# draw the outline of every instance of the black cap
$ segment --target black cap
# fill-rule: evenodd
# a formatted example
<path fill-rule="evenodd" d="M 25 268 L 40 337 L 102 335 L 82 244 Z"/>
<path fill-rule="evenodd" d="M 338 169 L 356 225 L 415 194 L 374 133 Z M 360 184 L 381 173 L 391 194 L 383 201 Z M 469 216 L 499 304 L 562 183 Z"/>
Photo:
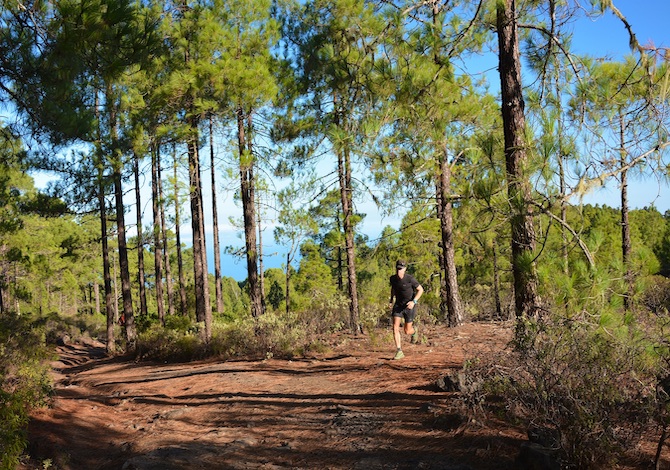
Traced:
<path fill-rule="evenodd" d="M 407 266 L 406 262 L 403 260 L 398 260 L 396 263 L 396 269 L 400 269 L 408 267 Z"/>

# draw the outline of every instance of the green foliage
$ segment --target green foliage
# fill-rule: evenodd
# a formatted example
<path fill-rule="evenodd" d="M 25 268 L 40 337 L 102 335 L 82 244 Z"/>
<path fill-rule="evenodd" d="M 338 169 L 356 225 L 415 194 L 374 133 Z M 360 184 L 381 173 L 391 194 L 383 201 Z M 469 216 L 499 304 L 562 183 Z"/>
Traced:
<path fill-rule="evenodd" d="M 325 347 L 323 339 L 328 333 L 342 328 L 346 325 L 347 314 L 344 308 L 335 308 L 331 305 L 315 312 L 287 313 L 283 311 L 267 313 L 255 319 L 249 316 L 232 320 L 221 318 L 215 319 L 211 339 L 208 343 L 203 338 L 202 325 L 178 321 L 169 328 L 154 324 L 140 333 L 138 340 L 138 349 L 140 357 L 145 359 L 174 362 L 188 361 L 210 357 L 225 359 L 242 357 L 247 358 L 293 357 L 306 355 L 313 351 L 323 352 Z"/>
<path fill-rule="evenodd" d="M 626 450 L 631 448 L 639 437 L 645 434 L 655 413 L 655 373 L 660 371 L 652 364 L 657 363 L 649 354 L 650 337 L 643 333 L 639 324 L 624 318 L 613 310 L 607 310 L 597 314 L 584 311 L 566 316 L 562 313 L 549 314 L 540 322 L 527 321 L 526 329 L 533 332 L 533 341 L 526 343 L 524 350 L 505 353 L 505 357 L 495 357 L 492 362 L 484 361 L 469 372 L 482 378 L 484 395 L 491 398 L 491 407 L 499 398 L 504 401 L 508 419 L 523 422 L 547 430 L 556 436 L 564 466 L 587 469 L 613 468 Z"/>
<path fill-rule="evenodd" d="M 51 387 L 46 360 L 49 356 L 44 341 L 44 327 L 27 316 L 19 317 L 0 313 L 0 469 L 14 469 L 18 464 L 18 460 L 27 445 L 27 427 L 30 411 L 37 407 L 44 406 L 51 391 Z"/>

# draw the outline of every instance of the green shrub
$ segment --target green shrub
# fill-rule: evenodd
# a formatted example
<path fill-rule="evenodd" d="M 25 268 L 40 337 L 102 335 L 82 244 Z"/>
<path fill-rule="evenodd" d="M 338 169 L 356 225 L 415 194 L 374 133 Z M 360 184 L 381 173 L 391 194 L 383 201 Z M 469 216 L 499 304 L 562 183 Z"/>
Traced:
<path fill-rule="evenodd" d="M 548 317 L 539 322 L 526 321 L 526 330 L 533 332 L 531 341 L 524 343 L 525 348 L 507 352 L 505 357 L 480 362 L 468 372 L 479 377 L 484 385 L 475 392 L 492 404 L 503 400 L 507 419 L 516 423 L 520 422 L 546 429 L 559 436 L 561 457 L 564 464 L 571 468 L 589 469 L 612 468 L 627 449 L 631 448 L 649 426 L 655 413 L 654 396 L 655 376 L 642 359 L 648 344 L 635 325 L 610 312 L 597 315 L 582 312 L 568 319 L 564 316 Z"/>
<path fill-rule="evenodd" d="M 45 344 L 44 322 L 36 322 L 28 317 L 18 317 L 6 314 L 0 316 L 0 469 L 14 469 L 27 443 L 27 427 L 30 411 L 34 408 L 44 405 L 51 392 L 51 387 L 46 360 L 48 353 Z"/>
<path fill-rule="evenodd" d="M 137 354 L 139 358 L 150 360 L 173 362 L 186 362 L 202 358 L 206 356 L 206 347 L 196 330 L 181 330 L 165 328 L 159 325 L 153 325 L 146 330 L 138 334 L 137 347 Z"/>
<path fill-rule="evenodd" d="M 281 357 L 288 358 L 305 354 L 311 351 L 324 351 L 327 347 L 321 336 L 345 326 L 345 317 L 340 310 L 333 313 L 325 309 L 317 312 L 287 313 L 283 312 L 269 312 L 255 319 L 250 317 L 235 319 L 223 316 L 215 317 L 212 327 L 212 336 L 209 342 L 204 342 L 203 325 L 185 321 L 183 317 L 166 319 L 166 326 L 152 325 L 138 334 L 138 356 L 144 359 L 164 361 L 187 361 L 211 357 L 224 359 L 236 357 L 254 358 Z"/>

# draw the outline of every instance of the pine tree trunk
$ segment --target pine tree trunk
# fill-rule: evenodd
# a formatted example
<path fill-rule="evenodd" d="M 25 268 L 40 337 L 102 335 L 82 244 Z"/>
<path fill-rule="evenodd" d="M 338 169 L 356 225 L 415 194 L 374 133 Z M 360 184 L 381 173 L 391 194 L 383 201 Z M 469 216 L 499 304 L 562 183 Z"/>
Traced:
<path fill-rule="evenodd" d="M 119 297 L 118 282 L 117 263 L 112 252 L 110 259 L 111 259 L 112 273 L 113 294 L 114 298 L 112 302 L 114 323 L 119 323 L 120 318 L 118 302 Z M 121 322 L 123 324 L 125 323 Z"/>
<path fill-rule="evenodd" d="M 247 276 L 252 316 L 257 317 L 263 314 L 261 303 L 258 275 L 258 261 L 256 232 L 254 171 L 253 157 L 247 142 L 251 138 L 245 134 L 245 115 L 242 108 L 238 108 L 237 114 L 238 134 L 238 142 L 240 166 L 241 189 L 243 212 L 247 265 Z"/>
<path fill-rule="evenodd" d="M 115 342 L 114 327 L 116 319 L 114 306 L 116 303 L 112 289 L 112 284 L 108 240 L 107 217 L 105 204 L 104 185 L 104 178 L 102 165 L 99 165 L 98 172 L 98 202 L 100 214 L 101 230 L 101 244 L 103 264 L 103 279 L 105 299 L 106 320 L 106 351 L 111 354 L 115 352 Z"/>
<path fill-rule="evenodd" d="M 209 288 L 207 267 L 202 189 L 198 142 L 198 123 L 196 118 L 192 118 L 190 123 L 193 134 L 188 141 L 189 179 L 191 191 L 190 198 L 192 217 L 194 261 L 195 303 L 197 321 L 205 323 L 205 335 L 208 342 L 211 338 L 211 325 L 212 315 L 209 294 Z"/>
<path fill-rule="evenodd" d="M 339 243 L 336 249 L 337 261 L 337 276 L 338 292 L 344 292 L 344 287 L 345 271 L 344 267 L 345 263 L 345 256 L 344 255 L 345 251 Z M 341 223 L 341 219 L 338 213 L 337 222 L 337 227 L 338 233 L 344 234 L 344 230 Z"/>
<path fill-rule="evenodd" d="M 290 271 L 291 263 L 291 257 L 290 252 L 287 252 L 286 257 L 286 266 L 285 281 L 286 285 L 285 290 L 286 313 L 289 314 L 290 312 L 290 283 L 291 275 Z"/>
<path fill-rule="evenodd" d="M 537 315 L 539 311 L 539 300 L 537 292 L 537 278 L 533 256 L 535 245 L 535 235 L 530 203 L 531 193 L 530 183 L 524 169 L 527 159 L 525 135 L 525 118 L 521 79 L 521 67 L 516 19 L 515 0 L 505 0 L 498 2 L 497 13 L 497 30 L 499 41 L 499 69 L 501 81 L 502 115 L 505 147 L 506 171 L 508 182 L 508 196 L 511 209 L 512 255 L 512 266 L 514 281 L 515 313 L 518 319 Z M 516 338 L 526 341 L 525 332 L 521 331 L 522 337 Z"/>
<path fill-rule="evenodd" d="M 5 298 L 7 294 L 6 292 L 6 288 L 4 279 L 0 281 L 0 314 L 2 314 L 6 313 L 5 308 Z M 40 313 L 42 313 L 41 310 L 40 308 Z"/>
<path fill-rule="evenodd" d="M 565 276 L 569 276 L 569 263 L 568 240 L 566 227 L 567 223 L 567 203 L 566 201 L 567 189 L 565 173 L 565 169 L 563 137 L 563 128 L 561 119 L 559 117 L 557 127 L 558 149 L 558 154 L 557 158 L 559 169 L 559 187 L 561 206 L 561 219 L 562 223 L 561 227 L 562 247 L 563 271 Z M 557 76 L 556 83 L 556 96 L 560 96 L 561 90 L 561 86 Z M 562 106 L 559 101 L 558 106 Z"/>
<path fill-rule="evenodd" d="M 213 119 L 210 115 L 209 125 L 210 149 L 211 193 L 212 201 L 213 227 L 214 258 L 215 268 L 215 284 L 216 306 L 216 310 L 219 314 L 224 312 L 223 294 L 221 272 L 221 263 L 218 218 L 216 184 L 216 167 L 214 151 L 213 124 Z"/>
<path fill-rule="evenodd" d="M 159 163 L 158 150 L 156 146 L 152 146 L 151 151 L 151 178 L 152 200 L 153 224 L 153 234 L 155 273 L 155 290 L 158 319 L 163 327 L 165 324 L 165 311 L 163 287 L 163 250 L 160 230 L 161 226 L 159 206 L 158 177 L 158 167 Z"/>
<path fill-rule="evenodd" d="M 455 261 L 455 252 L 453 234 L 453 208 L 450 195 L 451 179 L 451 169 L 446 154 L 446 149 L 440 158 L 440 196 L 439 200 L 441 204 L 440 219 L 442 250 L 444 262 L 444 275 L 446 282 L 446 297 L 448 316 L 448 326 L 454 327 L 463 323 L 463 309 L 459 291 Z"/>
<path fill-rule="evenodd" d="M 113 178 L 115 198 L 119 263 L 123 303 L 123 313 L 125 321 L 125 328 L 128 352 L 134 352 L 136 347 L 136 334 L 129 266 L 125 221 L 125 207 L 123 199 L 122 174 L 122 156 L 119 148 L 116 111 L 111 89 L 108 89 L 107 102 L 109 104 L 110 132 L 112 147 Z"/>
<path fill-rule="evenodd" d="M 170 259 L 170 253 L 167 236 L 167 229 L 165 211 L 165 202 L 163 190 L 161 168 L 160 164 L 161 158 L 157 158 L 159 163 L 157 170 L 158 193 L 159 201 L 160 223 L 160 229 L 162 236 L 162 243 L 164 258 L 166 285 L 166 294 L 168 306 L 168 315 L 175 315 L 174 298 L 174 291 Z"/>
<path fill-rule="evenodd" d="M 127 346 L 129 352 L 134 352 L 136 347 L 136 333 L 133 308 L 128 255 L 125 228 L 123 194 L 120 168 L 114 169 L 114 181 L 116 205 L 117 231 L 119 258 L 119 273 L 121 281 L 121 291 Z"/>
<path fill-rule="evenodd" d="M 355 261 L 355 254 L 354 233 L 352 219 L 353 206 L 352 204 L 351 169 L 350 156 L 347 149 L 338 151 L 338 171 L 340 187 L 341 203 L 343 214 L 343 227 L 345 236 L 347 267 L 347 279 L 349 296 L 350 318 L 350 327 L 356 335 L 360 330 L 359 311 L 357 292 L 357 285 Z"/>
<path fill-rule="evenodd" d="M 561 203 L 561 221 L 563 222 L 561 226 L 562 248 L 563 269 L 564 275 L 569 276 L 569 264 L 568 241 L 566 230 L 567 218 L 566 189 L 564 163 L 562 155 L 559 155 L 558 161 L 559 165 L 559 180 Z"/>
<path fill-rule="evenodd" d="M 134 155 L 134 167 L 135 189 L 136 216 L 137 224 L 137 246 L 138 268 L 138 279 L 140 306 L 140 314 L 146 318 L 147 312 L 146 287 L 145 277 L 144 254 L 143 226 L 142 221 L 142 210 L 140 190 L 139 169 L 139 159 L 138 155 Z"/>
<path fill-rule="evenodd" d="M 100 298 L 99 285 L 97 281 L 94 281 L 93 284 L 94 307 L 94 314 L 98 315 L 101 313 L 100 306 Z"/>
<path fill-rule="evenodd" d="M 502 318 L 502 310 L 500 294 L 500 270 L 498 264 L 498 254 L 497 243 L 494 238 L 492 245 L 493 271 L 493 281 L 494 298 L 497 318 L 500 319 Z"/>
<path fill-rule="evenodd" d="M 440 240 L 439 249 L 437 254 L 439 267 L 439 281 L 440 285 L 439 289 L 440 301 L 439 307 L 440 311 L 440 319 L 447 320 L 448 318 L 447 296 L 446 271 L 447 273 L 446 263 L 444 255 L 444 251 L 442 248 L 442 243 Z M 436 181 L 436 209 L 438 220 L 442 220 L 443 216 L 442 215 L 443 205 L 442 200 L 441 181 L 439 176 Z"/>
<path fill-rule="evenodd" d="M 263 312 L 266 311 L 265 282 L 263 259 L 263 246 L 261 217 L 260 202 L 256 211 L 257 219 L 258 246 L 259 260 L 259 287 L 261 307 Z"/>
<path fill-rule="evenodd" d="M 624 304 L 624 308 L 627 312 L 631 309 L 632 298 L 634 290 L 630 256 L 631 254 L 631 239 L 629 219 L 628 189 L 627 172 L 624 168 L 621 174 L 621 224 L 622 246 L 622 258 L 624 270 L 624 281 L 625 285 Z M 624 127 L 625 125 L 622 115 L 619 121 L 620 125 L 619 134 L 621 150 L 620 164 L 622 168 L 626 167 L 626 153 L 624 149 L 625 143 Z"/>
<path fill-rule="evenodd" d="M 184 271 L 180 232 L 181 218 L 178 177 L 178 165 L 176 153 L 174 153 L 173 169 L 174 187 L 175 220 L 175 230 L 178 270 L 179 294 L 181 315 L 187 315 L 187 301 L 185 285 L 185 276 Z"/>

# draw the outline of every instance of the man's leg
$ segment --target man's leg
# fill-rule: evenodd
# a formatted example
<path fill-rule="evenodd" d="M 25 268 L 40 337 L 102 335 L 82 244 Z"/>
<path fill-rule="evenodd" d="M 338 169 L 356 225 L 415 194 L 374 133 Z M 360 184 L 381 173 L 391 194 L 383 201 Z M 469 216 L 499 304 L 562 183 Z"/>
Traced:
<path fill-rule="evenodd" d="M 414 325 L 415 315 L 416 311 L 416 307 L 410 310 L 406 309 L 404 313 L 405 323 L 404 332 L 409 335 L 411 335 L 411 343 L 414 344 L 418 343 L 418 333 Z"/>
<path fill-rule="evenodd" d="M 400 331 L 401 317 L 394 316 L 392 317 L 393 323 L 393 331 L 394 341 L 397 349 L 400 350 L 401 348 L 401 333 Z"/>

